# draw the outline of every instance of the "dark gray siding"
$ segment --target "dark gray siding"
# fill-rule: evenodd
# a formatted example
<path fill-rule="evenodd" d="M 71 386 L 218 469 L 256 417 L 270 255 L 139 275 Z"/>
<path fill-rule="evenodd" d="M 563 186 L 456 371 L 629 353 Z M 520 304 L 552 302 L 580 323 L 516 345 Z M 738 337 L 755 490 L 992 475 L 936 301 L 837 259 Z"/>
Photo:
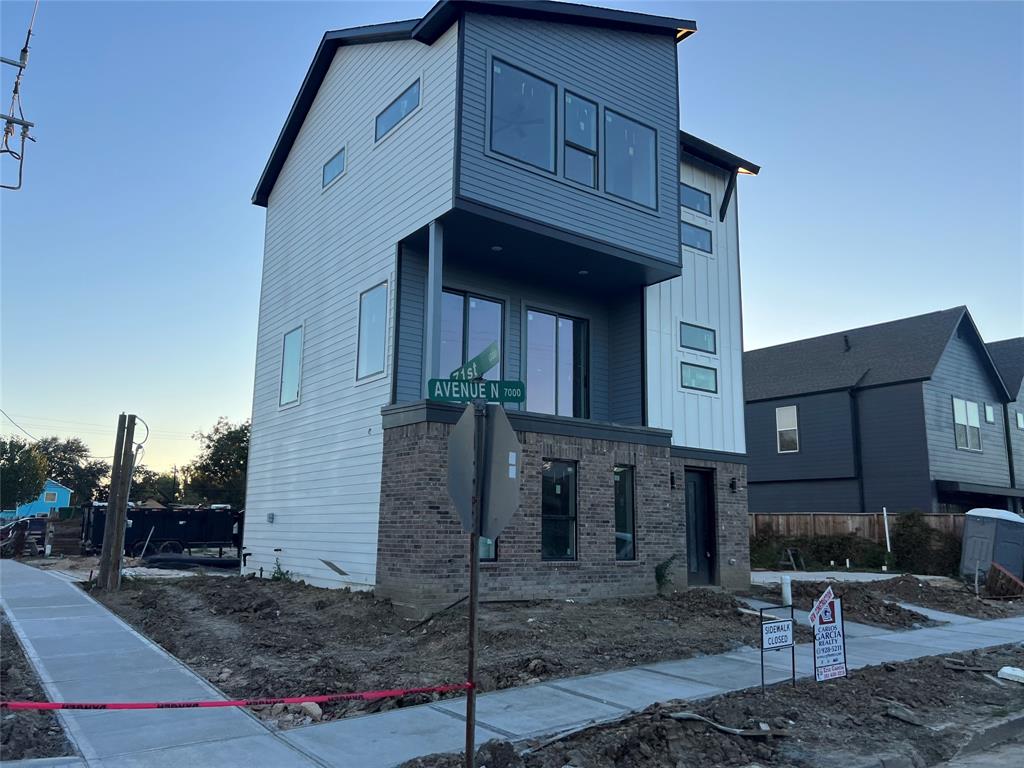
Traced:
<path fill-rule="evenodd" d="M 851 478 L 855 476 L 855 466 L 850 396 L 847 391 L 751 403 L 745 407 L 749 482 L 791 480 Z M 778 453 L 776 439 L 776 407 L 797 405 L 799 432 L 799 453 Z"/>
<path fill-rule="evenodd" d="M 855 514 L 859 512 L 859 493 L 856 479 L 844 480 L 819 480 L 795 482 L 761 483 L 749 483 L 748 488 L 748 506 L 750 514 L 764 514 L 787 513 Z"/>
<path fill-rule="evenodd" d="M 958 333 L 954 334 L 934 371 L 932 378 L 923 384 L 928 451 L 932 478 L 1006 487 L 1010 486 L 1003 413 L 1004 403 L 991 374 L 966 323 L 962 322 Z M 977 402 L 981 409 L 982 448 L 981 452 L 956 449 L 952 397 L 958 397 Z M 992 405 L 996 414 L 995 424 L 984 421 L 984 404 Z"/>
<path fill-rule="evenodd" d="M 1024 413 L 1024 395 L 1007 406 L 1009 431 L 1009 440 L 1012 456 L 1014 475 L 1014 488 L 1024 488 L 1024 430 L 1019 429 L 1017 425 L 1017 413 Z M 1012 382 L 1010 386 L 1012 392 Z"/>
<path fill-rule="evenodd" d="M 529 388 L 529 374 L 524 368 L 523 354 L 527 308 L 559 313 L 588 321 L 590 348 L 590 419 L 637 425 L 642 424 L 641 305 L 641 289 L 612 302 L 598 301 L 580 294 L 568 295 L 555 288 L 488 275 L 451 265 L 445 265 L 443 282 L 444 288 L 471 292 L 504 302 L 505 312 L 503 378 L 522 379 Z M 424 255 L 405 248 L 402 261 L 396 382 L 396 403 L 411 402 L 422 399 L 423 338 L 426 261 Z M 615 392 L 614 403 L 610 395 L 611 390 Z"/>
<path fill-rule="evenodd" d="M 466 16 L 464 31 L 461 140 L 457 196 L 674 263 L 679 263 L 677 56 L 674 41 L 668 37 L 471 13 Z M 651 211 L 563 182 L 560 145 L 558 150 L 556 175 L 531 169 L 486 153 L 486 126 L 489 56 L 496 56 L 559 85 L 558 108 L 562 117 L 562 86 L 649 125 L 658 131 L 658 212 Z"/>
<path fill-rule="evenodd" d="M 931 511 L 932 491 L 928 468 L 928 455 L 921 382 L 914 382 L 858 391 L 856 396 L 862 448 L 861 461 L 866 513 L 879 513 L 884 505 L 891 512 L 918 510 Z"/>

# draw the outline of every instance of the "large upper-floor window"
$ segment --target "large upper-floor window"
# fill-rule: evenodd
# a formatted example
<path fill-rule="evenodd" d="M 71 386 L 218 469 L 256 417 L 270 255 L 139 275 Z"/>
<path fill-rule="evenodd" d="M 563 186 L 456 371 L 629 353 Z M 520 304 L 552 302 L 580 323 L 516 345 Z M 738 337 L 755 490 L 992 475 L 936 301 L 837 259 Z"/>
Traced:
<path fill-rule="evenodd" d="M 418 79 L 411 85 L 377 116 L 375 124 L 375 141 L 379 141 L 413 111 L 420 105 L 420 80 Z"/>
<path fill-rule="evenodd" d="M 682 241 L 684 245 L 712 254 L 712 235 L 711 231 L 704 228 L 693 225 L 687 222 L 682 222 Z"/>
<path fill-rule="evenodd" d="M 605 190 L 610 194 L 653 208 L 657 208 L 657 167 L 656 133 L 654 129 L 630 119 L 610 109 L 605 109 L 605 135 L 604 139 L 605 153 Z"/>
<path fill-rule="evenodd" d="M 282 363 L 280 381 L 279 405 L 283 406 L 298 402 L 300 394 L 303 328 L 300 326 L 288 332 L 283 336 L 282 353 Z"/>
<path fill-rule="evenodd" d="M 798 415 L 796 406 L 776 407 L 777 453 L 799 452 L 799 438 Z"/>
<path fill-rule="evenodd" d="M 527 410 L 563 416 L 587 418 L 587 322 L 547 312 L 527 310 Z"/>
<path fill-rule="evenodd" d="M 357 370 L 357 380 L 383 372 L 385 368 L 385 357 L 387 322 L 387 283 L 382 283 L 360 294 L 359 303 Z"/>
<path fill-rule="evenodd" d="M 491 150 L 551 172 L 555 171 L 556 124 L 556 86 L 495 58 L 492 62 L 490 144 Z"/>
<path fill-rule="evenodd" d="M 544 459 L 542 463 L 542 523 L 541 538 L 542 560 L 574 560 L 576 556 L 576 533 L 577 501 L 576 462 Z"/>
<path fill-rule="evenodd" d="M 346 150 L 344 147 L 323 165 L 322 174 L 322 187 L 326 188 L 332 182 L 344 173 L 346 160 Z"/>
<path fill-rule="evenodd" d="M 596 188 L 598 183 L 597 160 L 598 139 L 597 134 L 597 104 L 566 91 L 565 100 L 565 123 L 564 174 L 567 178 L 590 187 Z"/>
<path fill-rule="evenodd" d="M 712 354 L 716 354 L 716 332 L 712 329 L 683 322 L 680 323 L 680 346 L 687 348 Z"/>
<path fill-rule="evenodd" d="M 717 370 L 711 367 L 693 364 L 685 362 L 681 364 L 681 387 L 688 389 L 692 389 L 715 393 L 717 392 Z"/>
<path fill-rule="evenodd" d="M 447 377 L 460 368 L 468 361 L 486 350 L 493 344 L 497 346 L 498 360 L 496 365 L 483 373 L 483 378 L 497 380 L 502 377 L 503 303 L 470 294 L 465 294 L 447 290 L 442 293 L 440 375 Z"/>
<path fill-rule="evenodd" d="M 980 412 L 978 403 L 954 397 L 953 400 L 955 443 L 958 449 L 982 451 L 980 420 Z"/>
<path fill-rule="evenodd" d="M 682 206 L 707 216 L 711 216 L 711 198 L 710 194 L 681 182 L 680 187 L 680 202 Z"/>

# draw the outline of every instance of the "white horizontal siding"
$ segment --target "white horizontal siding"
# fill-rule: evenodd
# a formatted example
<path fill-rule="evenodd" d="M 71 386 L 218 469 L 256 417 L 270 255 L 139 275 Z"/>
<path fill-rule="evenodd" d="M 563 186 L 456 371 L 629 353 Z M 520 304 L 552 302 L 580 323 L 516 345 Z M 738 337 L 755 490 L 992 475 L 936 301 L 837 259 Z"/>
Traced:
<path fill-rule="evenodd" d="M 373 586 L 375 577 L 382 441 L 380 409 L 390 400 L 397 241 L 451 209 L 458 33 L 455 25 L 432 46 L 405 41 L 340 47 L 269 197 L 258 337 L 244 545 L 250 554 L 245 571 L 271 573 L 277 561 L 294 576 L 322 586 Z M 390 323 L 385 374 L 359 383 L 355 379 L 359 293 L 385 280 L 389 287 Z M 283 333 L 304 324 L 301 400 L 295 407 L 278 408 Z M 421 79 L 421 107 L 375 145 L 374 117 L 417 78 Z M 321 190 L 321 166 L 345 145 L 346 173 L 325 190 Z M 325 559 L 350 574 L 344 579 L 325 565 Z"/>
<path fill-rule="evenodd" d="M 724 171 L 684 159 L 680 165 L 680 180 L 711 195 L 712 213 L 709 217 L 681 207 L 680 219 L 712 231 L 712 254 L 681 246 L 683 266 L 681 276 L 647 288 L 645 331 L 647 355 L 647 419 L 650 426 L 672 430 L 674 445 L 711 450 L 744 453 L 746 449 L 743 416 L 741 299 L 739 263 L 737 200 L 735 195 L 723 223 L 719 221 L 718 213 L 729 178 Z M 682 389 L 680 381 L 680 369 L 682 361 L 713 368 L 718 371 L 718 394 Z M 713 355 L 682 348 L 679 343 L 681 321 L 715 329 L 717 341 L 717 353 Z"/>

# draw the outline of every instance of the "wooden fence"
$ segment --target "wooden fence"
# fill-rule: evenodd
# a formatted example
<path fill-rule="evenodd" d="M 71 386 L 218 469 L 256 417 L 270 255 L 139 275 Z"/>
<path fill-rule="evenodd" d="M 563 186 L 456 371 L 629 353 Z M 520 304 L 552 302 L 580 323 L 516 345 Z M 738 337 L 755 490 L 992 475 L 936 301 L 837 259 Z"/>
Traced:
<path fill-rule="evenodd" d="M 885 542 L 883 514 L 844 514 L 807 513 L 803 514 L 749 514 L 751 536 L 766 529 L 773 535 L 779 537 L 804 537 L 856 535 L 884 546 Z M 923 517 L 926 524 L 937 530 L 962 538 L 964 523 L 964 515 L 955 513 L 925 513 Z M 894 529 L 897 515 L 889 514 L 890 537 Z"/>

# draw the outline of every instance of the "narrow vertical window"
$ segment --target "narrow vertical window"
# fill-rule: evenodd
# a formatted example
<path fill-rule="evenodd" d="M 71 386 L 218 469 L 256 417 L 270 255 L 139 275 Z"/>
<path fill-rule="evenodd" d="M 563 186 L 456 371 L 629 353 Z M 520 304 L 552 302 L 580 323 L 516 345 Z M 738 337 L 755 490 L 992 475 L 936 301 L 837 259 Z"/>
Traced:
<path fill-rule="evenodd" d="M 343 148 L 324 164 L 322 171 L 322 187 L 326 187 L 343 173 L 345 169 L 346 157 L 346 150 Z"/>
<path fill-rule="evenodd" d="M 985 404 L 984 408 L 985 418 L 986 423 L 995 423 L 995 415 L 994 406 L 990 404 Z"/>
<path fill-rule="evenodd" d="M 651 128 L 632 120 L 609 109 L 605 109 L 604 153 L 605 157 L 605 190 L 610 194 L 653 208 L 657 209 L 657 169 L 656 132 Z"/>
<path fill-rule="evenodd" d="M 375 141 L 379 141 L 415 109 L 420 104 L 420 81 L 418 79 L 377 116 L 375 126 Z"/>
<path fill-rule="evenodd" d="M 1024 412 L 1018 411 L 1016 414 L 1016 420 L 1017 428 L 1024 431 Z"/>
<path fill-rule="evenodd" d="M 576 529 L 577 503 L 576 464 L 570 461 L 544 460 L 542 467 L 542 533 L 541 538 L 542 560 L 574 560 L 576 556 Z"/>
<path fill-rule="evenodd" d="M 283 406 L 299 401 L 303 329 L 301 326 L 290 331 L 284 335 L 283 342 L 279 405 Z"/>
<path fill-rule="evenodd" d="M 616 544 L 616 560 L 636 560 L 635 528 L 634 485 L 634 467 L 616 466 L 613 471 L 614 477 L 615 540 Z"/>
<path fill-rule="evenodd" d="M 552 84 L 495 58 L 492 64 L 491 82 L 490 149 L 550 172 L 555 172 L 556 124 L 556 87 Z"/>
<path fill-rule="evenodd" d="M 527 318 L 527 410 L 564 416 L 586 418 L 588 404 L 587 359 L 587 322 L 535 310 L 528 310 Z"/>
<path fill-rule="evenodd" d="M 359 300 L 358 346 L 357 363 L 357 380 L 384 372 L 385 358 L 387 315 L 387 284 L 383 283 L 362 293 Z"/>
<path fill-rule="evenodd" d="M 777 444 L 778 453 L 799 452 L 799 434 L 797 406 L 785 406 L 776 408 Z"/>
<path fill-rule="evenodd" d="M 566 91 L 565 98 L 565 140 L 564 175 L 569 179 L 593 188 L 597 188 L 597 104 Z"/>
<path fill-rule="evenodd" d="M 980 412 L 978 403 L 954 397 L 953 401 L 955 445 L 960 449 L 978 451 L 982 450 L 980 422 Z"/>

